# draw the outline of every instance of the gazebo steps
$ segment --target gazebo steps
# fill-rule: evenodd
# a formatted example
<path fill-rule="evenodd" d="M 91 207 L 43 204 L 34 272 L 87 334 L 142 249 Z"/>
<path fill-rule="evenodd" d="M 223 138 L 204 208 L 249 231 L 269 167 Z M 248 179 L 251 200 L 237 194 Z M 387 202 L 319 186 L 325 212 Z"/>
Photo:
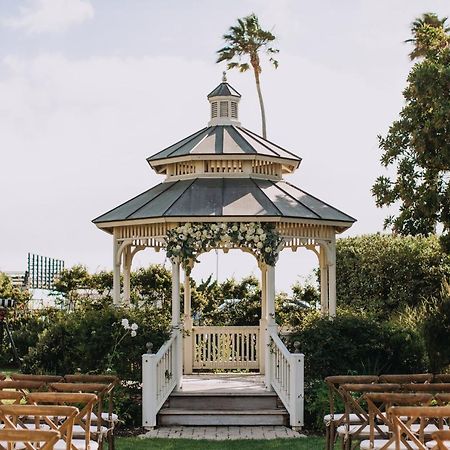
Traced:
<path fill-rule="evenodd" d="M 289 415 L 274 392 L 264 391 L 260 392 L 237 393 L 229 392 L 174 392 L 168 399 L 164 408 L 160 410 L 158 417 L 158 424 L 162 426 L 171 426 L 175 425 L 182 426 L 224 426 L 287 425 L 289 421 Z"/>
<path fill-rule="evenodd" d="M 164 408 L 159 412 L 158 419 L 159 426 L 255 426 L 277 426 L 288 425 L 289 421 L 289 416 L 286 410 L 277 408 L 264 410 L 238 410 L 208 409 L 198 410 L 186 409 Z"/>

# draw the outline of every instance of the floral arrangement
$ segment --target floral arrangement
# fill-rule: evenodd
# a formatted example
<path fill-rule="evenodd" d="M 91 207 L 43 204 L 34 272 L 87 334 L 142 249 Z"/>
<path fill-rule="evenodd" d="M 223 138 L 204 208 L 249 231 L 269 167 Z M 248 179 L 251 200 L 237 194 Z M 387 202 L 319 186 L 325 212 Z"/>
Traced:
<path fill-rule="evenodd" d="M 224 248 L 245 247 L 251 249 L 259 261 L 274 266 L 278 256 L 278 249 L 281 239 L 273 223 L 261 223 L 257 222 L 243 223 L 224 223 L 188 223 L 169 230 L 165 238 L 165 245 L 168 258 L 179 257 L 183 268 L 189 273 L 191 260 L 197 262 L 197 256 L 202 253 L 217 248 Z"/>

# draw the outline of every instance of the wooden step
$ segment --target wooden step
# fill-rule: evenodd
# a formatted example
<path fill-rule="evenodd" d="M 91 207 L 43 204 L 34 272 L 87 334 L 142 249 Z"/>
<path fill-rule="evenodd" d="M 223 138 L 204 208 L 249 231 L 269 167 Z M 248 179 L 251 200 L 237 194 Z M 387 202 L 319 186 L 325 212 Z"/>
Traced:
<path fill-rule="evenodd" d="M 209 409 L 199 410 L 168 408 L 162 408 L 158 415 L 158 424 L 161 426 L 237 426 L 277 426 L 288 425 L 289 421 L 289 416 L 286 410 L 282 408 L 254 410 L 217 410 Z"/>
<path fill-rule="evenodd" d="M 282 406 L 276 394 L 272 392 L 252 393 L 245 394 L 245 393 L 234 394 L 230 393 L 203 393 L 199 392 L 193 393 L 187 393 L 177 392 L 171 394 L 165 406 L 169 408 L 195 410 L 235 410 L 239 411 L 268 410 L 276 409 Z"/>

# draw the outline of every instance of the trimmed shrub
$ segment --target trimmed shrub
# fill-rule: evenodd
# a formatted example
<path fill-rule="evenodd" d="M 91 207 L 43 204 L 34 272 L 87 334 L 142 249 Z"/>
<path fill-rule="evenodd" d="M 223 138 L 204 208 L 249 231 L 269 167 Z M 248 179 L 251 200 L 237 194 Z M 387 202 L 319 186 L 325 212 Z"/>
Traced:
<path fill-rule="evenodd" d="M 450 277 L 450 256 L 442 252 L 437 236 L 423 237 L 406 237 L 387 235 L 375 234 L 337 240 L 337 292 L 338 304 L 366 311 L 370 311 L 382 315 L 403 310 L 407 306 L 416 306 L 424 299 L 433 298 L 441 298 L 442 286 Z"/>

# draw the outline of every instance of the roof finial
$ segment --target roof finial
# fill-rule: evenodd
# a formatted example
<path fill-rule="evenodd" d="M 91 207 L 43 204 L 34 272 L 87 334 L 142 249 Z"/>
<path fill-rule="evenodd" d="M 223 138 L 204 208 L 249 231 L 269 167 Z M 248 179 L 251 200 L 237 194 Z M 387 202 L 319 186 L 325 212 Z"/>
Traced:
<path fill-rule="evenodd" d="M 227 82 L 226 71 L 223 71 L 223 73 L 222 82 L 225 83 Z"/>

